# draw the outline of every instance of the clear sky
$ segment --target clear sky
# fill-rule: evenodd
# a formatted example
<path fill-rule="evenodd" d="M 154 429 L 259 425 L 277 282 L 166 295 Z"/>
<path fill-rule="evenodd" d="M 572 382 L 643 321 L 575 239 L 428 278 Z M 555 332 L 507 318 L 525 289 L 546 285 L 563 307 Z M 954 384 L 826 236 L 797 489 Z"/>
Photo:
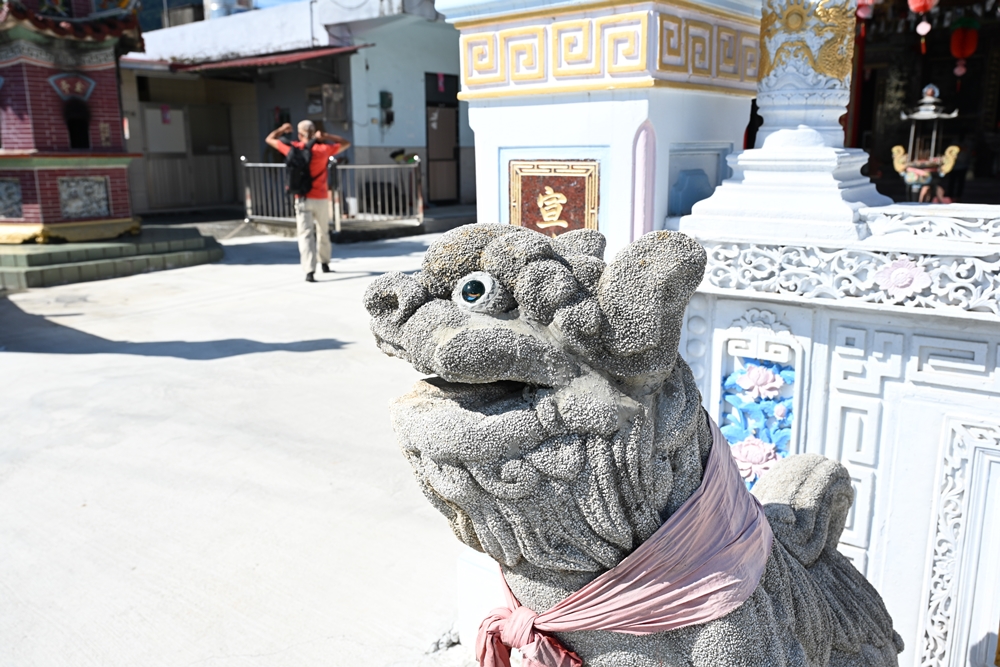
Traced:
<path fill-rule="evenodd" d="M 257 9 L 264 9 L 284 4 L 288 4 L 291 2 L 296 2 L 301 0 L 254 0 L 254 7 Z"/>

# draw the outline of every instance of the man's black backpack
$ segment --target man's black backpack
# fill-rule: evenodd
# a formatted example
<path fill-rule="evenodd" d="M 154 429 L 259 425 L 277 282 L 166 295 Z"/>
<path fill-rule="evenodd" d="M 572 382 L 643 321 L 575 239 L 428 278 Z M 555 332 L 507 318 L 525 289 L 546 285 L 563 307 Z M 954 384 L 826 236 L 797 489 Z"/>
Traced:
<path fill-rule="evenodd" d="M 315 137 L 301 148 L 297 147 L 287 140 L 283 141 L 290 147 L 285 160 L 287 180 L 286 187 L 287 192 L 304 198 L 312 188 L 314 183 L 323 173 L 313 175 L 310 170 L 311 156 L 311 148 L 316 141 Z"/>

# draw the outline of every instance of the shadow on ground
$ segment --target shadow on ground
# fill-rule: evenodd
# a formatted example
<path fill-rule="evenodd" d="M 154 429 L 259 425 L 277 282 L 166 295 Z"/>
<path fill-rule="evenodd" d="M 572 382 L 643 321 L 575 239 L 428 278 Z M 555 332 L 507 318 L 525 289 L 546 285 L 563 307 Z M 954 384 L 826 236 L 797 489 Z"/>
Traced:
<path fill-rule="evenodd" d="M 296 241 L 272 237 L 266 241 L 249 243 L 233 243 L 225 245 L 225 256 L 221 263 L 231 265 L 277 265 L 282 264 L 295 265 L 299 264 L 299 253 Z M 357 243 L 347 246 L 339 245 L 334 247 L 332 265 L 336 270 L 338 259 L 385 257 L 394 257 L 425 253 L 429 245 L 428 241 L 381 241 Z M 372 275 L 377 275 L 381 272 L 368 272 Z"/>
<path fill-rule="evenodd" d="M 293 352 L 310 352 L 339 349 L 346 344 L 336 339 L 320 339 L 280 343 L 270 343 L 239 338 L 209 341 L 178 341 L 134 342 L 109 340 L 62 325 L 40 316 L 27 313 L 6 298 L 0 298 L 0 348 L 8 352 L 63 354 L 119 354 L 158 357 L 171 357 L 190 360 L 211 360 L 256 353 L 280 351 Z"/>
<path fill-rule="evenodd" d="M 227 265 L 299 265 L 299 254 L 296 240 L 270 239 L 263 242 L 228 244 L 224 246 L 224 259 L 219 263 Z"/>

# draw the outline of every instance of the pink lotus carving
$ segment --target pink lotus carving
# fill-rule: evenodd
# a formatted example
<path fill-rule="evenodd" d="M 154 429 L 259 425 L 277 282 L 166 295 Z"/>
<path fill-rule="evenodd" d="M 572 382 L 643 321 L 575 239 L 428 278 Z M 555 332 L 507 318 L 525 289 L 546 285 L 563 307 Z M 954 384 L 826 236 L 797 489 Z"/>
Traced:
<path fill-rule="evenodd" d="M 931 285 L 931 278 L 923 268 L 916 265 L 909 259 L 898 259 L 889 264 L 876 273 L 874 278 L 877 285 L 887 293 L 891 298 L 899 300 L 920 292 Z"/>
<path fill-rule="evenodd" d="M 785 418 L 787 411 L 786 407 L 782 404 L 777 404 L 774 409 L 774 417 L 780 420 Z"/>
<path fill-rule="evenodd" d="M 776 449 L 774 445 L 753 437 L 749 437 L 731 446 L 731 452 L 738 465 L 742 477 L 746 482 L 751 482 L 770 469 L 778 460 Z"/>
<path fill-rule="evenodd" d="M 784 380 L 769 369 L 758 366 L 749 366 L 745 374 L 738 378 L 736 382 L 742 388 L 755 400 L 759 398 L 773 398 L 779 394 L 780 388 L 784 384 Z"/>

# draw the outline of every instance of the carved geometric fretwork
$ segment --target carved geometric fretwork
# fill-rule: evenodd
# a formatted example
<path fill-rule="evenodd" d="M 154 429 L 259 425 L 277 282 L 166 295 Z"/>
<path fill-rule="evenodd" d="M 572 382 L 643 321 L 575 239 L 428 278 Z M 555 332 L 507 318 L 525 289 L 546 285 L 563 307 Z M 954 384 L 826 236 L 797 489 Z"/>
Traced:
<path fill-rule="evenodd" d="M 620 11 L 615 8 L 579 9 L 569 5 L 542 16 L 510 18 L 459 23 L 463 99 L 546 94 L 625 88 L 673 87 L 749 95 L 756 93 L 760 58 L 758 23 L 749 16 L 729 15 L 706 11 L 695 2 L 663 0 L 654 10 Z"/>
<path fill-rule="evenodd" d="M 945 387 L 958 387 L 1000 394 L 1000 375 L 997 371 L 998 346 L 984 340 L 966 340 L 914 335 L 911 340 L 911 349 L 907 369 L 907 380 Z"/>
<path fill-rule="evenodd" d="M 874 491 L 875 483 L 874 472 L 854 466 L 846 465 L 850 474 L 852 486 L 855 494 L 855 498 L 848 515 L 846 524 L 840 540 L 842 543 L 862 549 L 867 549 L 869 545 L 871 524 L 873 512 Z"/>
<path fill-rule="evenodd" d="M 830 429 L 827 444 L 836 446 L 839 453 L 838 458 L 843 461 L 874 468 L 878 462 L 882 407 L 881 400 L 877 398 L 844 394 L 838 393 L 831 398 L 830 413 Z M 833 455 L 832 451 L 828 449 L 828 455 Z"/>
<path fill-rule="evenodd" d="M 894 333 L 877 331 L 871 333 L 867 330 L 843 326 L 838 326 L 835 331 L 833 344 L 835 349 L 831 359 L 831 386 L 838 389 L 877 395 L 882 394 L 882 380 L 887 379 L 899 379 L 902 373 L 903 335 Z"/>

